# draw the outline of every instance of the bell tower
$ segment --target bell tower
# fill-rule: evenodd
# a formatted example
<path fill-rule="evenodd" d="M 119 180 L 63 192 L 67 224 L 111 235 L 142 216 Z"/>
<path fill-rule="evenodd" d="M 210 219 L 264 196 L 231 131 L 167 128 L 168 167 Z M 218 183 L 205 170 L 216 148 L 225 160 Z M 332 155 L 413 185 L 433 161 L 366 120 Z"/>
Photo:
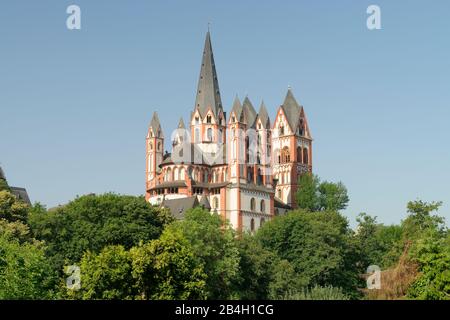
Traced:
<path fill-rule="evenodd" d="M 146 179 L 147 191 L 151 187 L 157 185 L 157 176 L 160 171 L 159 165 L 163 162 L 164 144 L 164 137 L 159 118 L 157 113 L 155 111 L 149 126 L 148 133 L 146 139 Z M 147 192 L 146 196 L 147 200 L 150 196 Z"/>
<path fill-rule="evenodd" d="M 277 183 L 276 188 L 275 197 L 292 207 L 296 208 L 295 195 L 298 189 L 298 181 L 301 175 L 312 172 L 312 140 L 305 112 L 303 106 L 299 105 L 294 96 L 290 87 L 283 103 L 278 109 L 276 117 L 273 126 L 272 148 L 273 164 L 273 175 Z"/>

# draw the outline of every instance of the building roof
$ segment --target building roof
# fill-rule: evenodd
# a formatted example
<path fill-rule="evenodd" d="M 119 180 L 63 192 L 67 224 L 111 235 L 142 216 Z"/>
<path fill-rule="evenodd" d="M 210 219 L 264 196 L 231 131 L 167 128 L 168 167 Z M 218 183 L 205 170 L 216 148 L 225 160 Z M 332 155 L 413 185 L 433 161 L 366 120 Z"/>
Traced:
<path fill-rule="evenodd" d="M 179 129 L 186 129 L 182 116 L 179 121 L 178 128 Z"/>
<path fill-rule="evenodd" d="M 13 194 L 19 199 L 27 204 L 31 206 L 31 202 L 27 192 L 25 188 L 14 187 L 10 187 L 11 191 L 12 195 Z"/>
<path fill-rule="evenodd" d="M 247 125 L 248 128 L 253 127 L 254 127 L 255 122 L 257 117 L 257 115 L 256 111 L 248 97 L 246 97 L 243 102 L 242 108 L 245 115 L 245 117 Z"/>
<path fill-rule="evenodd" d="M 6 180 L 6 178 L 3 170 L 0 166 L 0 179 Z"/>
<path fill-rule="evenodd" d="M 258 114 L 258 117 L 261 121 L 264 128 L 270 128 L 270 119 L 267 110 L 265 106 L 264 101 L 262 101 Z"/>
<path fill-rule="evenodd" d="M 239 98 L 236 94 L 235 100 L 234 98 L 233 106 L 231 112 L 235 114 L 237 120 L 239 121 L 241 117 L 242 111 L 242 106 Z"/>
<path fill-rule="evenodd" d="M 199 205 L 198 201 L 197 196 L 193 196 L 189 197 L 181 198 L 177 199 L 163 200 L 161 206 L 169 209 L 173 217 L 177 219 L 183 219 L 186 211 L 195 207 Z"/>
<path fill-rule="evenodd" d="M 161 137 L 163 137 L 163 134 L 159 118 L 157 113 L 156 110 L 153 114 L 149 127 L 152 128 L 153 131 L 156 136 Z M 161 134 L 158 136 L 158 131 Z"/>
<path fill-rule="evenodd" d="M 194 109 L 198 109 L 202 118 L 204 117 L 210 108 L 215 116 L 217 117 L 221 108 L 222 110 L 222 104 L 220 94 L 218 79 L 215 66 L 211 41 L 209 30 L 206 35 L 205 43 L 203 53 L 202 62 L 198 85 L 195 105 Z"/>
<path fill-rule="evenodd" d="M 287 204 L 286 204 L 279 199 L 275 197 L 274 198 L 274 207 L 277 208 L 281 208 L 285 209 L 290 210 L 293 208 Z"/>
<path fill-rule="evenodd" d="M 298 103 L 295 98 L 290 88 L 289 87 L 287 94 L 283 103 L 281 106 L 288 122 L 293 132 L 295 132 L 296 131 L 298 126 L 302 108 Z"/>
<path fill-rule="evenodd" d="M 205 209 L 206 209 L 210 210 L 211 208 L 210 202 L 209 201 L 206 195 L 202 195 L 201 199 L 200 200 L 199 205 Z"/>

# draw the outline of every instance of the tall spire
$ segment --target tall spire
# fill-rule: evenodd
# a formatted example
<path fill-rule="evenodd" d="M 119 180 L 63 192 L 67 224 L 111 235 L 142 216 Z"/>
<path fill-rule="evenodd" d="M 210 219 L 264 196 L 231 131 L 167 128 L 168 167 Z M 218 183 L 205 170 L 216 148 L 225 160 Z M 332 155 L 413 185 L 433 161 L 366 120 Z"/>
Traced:
<path fill-rule="evenodd" d="M 288 90 L 285 99 L 281 107 L 282 107 L 285 114 L 290 127 L 291 127 L 291 130 L 295 132 L 297 129 L 298 123 L 300 116 L 301 111 L 301 107 L 298 103 L 293 94 L 292 91 L 291 87 L 289 85 Z"/>
<path fill-rule="evenodd" d="M 217 116 L 222 106 L 217 75 L 214 60 L 209 30 L 206 35 L 205 44 L 203 52 L 202 62 L 199 80 L 195 105 L 195 109 L 198 109 L 203 118 L 210 107 L 215 116 Z"/>
<path fill-rule="evenodd" d="M 162 130 L 159 118 L 157 112 L 154 112 L 150 123 L 150 128 L 152 128 L 153 132 L 156 137 L 161 137 L 162 139 L 163 135 Z"/>

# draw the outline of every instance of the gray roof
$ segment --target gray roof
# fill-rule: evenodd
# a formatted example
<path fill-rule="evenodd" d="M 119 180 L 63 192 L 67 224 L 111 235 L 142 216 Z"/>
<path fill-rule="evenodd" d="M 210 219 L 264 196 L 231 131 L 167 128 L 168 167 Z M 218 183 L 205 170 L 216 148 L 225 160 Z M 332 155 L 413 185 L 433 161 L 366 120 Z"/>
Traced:
<path fill-rule="evenodd" d="M 184 118 L 180 118 L 179 124 L 178 125 L 178 129 L 186 129 L 183 119 Z"/>
<path fill-rule="evenodd" d="M 205 115 L 210 107 L 216 118 L 221 108 L 222 110 L 222 105 L 219 88 L 218 79 L 215 67 L 213 53 L 209 30 L 206 35 L 205 44 L 203 53 L 202 62 L 198 85 L 196 100 L 194 109 L 198 109 L 203 118 Z"/>
<path fill-rule="evenodd" d="M 237 121 L 239 121 L 241 117 L 242 109 L 243 111 L 242 106 L 239 97 L 236 95 L 231 112 L 231 113 L 235 112 L 234 113 L 237 119 Z"/>
<path fill-rule="evenodd" d="M 159 118 L 157 112 L 154 112 L 150 123 L 150 129 L 151 127 L 156 136 L 158 136 L 158 132 L 160 132 L 160 136 L 158 137 L 163 137 L 163 134 Z"/>
<path fill-rule="evenodd" d="M 279 199 L 275 197 L 274 200 L 274 207 L 276 208 L 280 208 L 290 210 L 293 208 L 287 204 L 286 204 Z"/>
<path fill-rule="evenodd" d="M 283 110 L 286 116 L 287 122 L 288 120 L 289 125 L 294 132 L 296 131 L 298 126 L 302 108 L 297 102 L 290 88 L 288 91 L 285 99 L 281 107 Z"/>
<path fill-rule="evenodd" d="M 161 206 L 169 209 L 173 217 L 177 219 L 183 219 L 186 211 L 195 207 L 199 205 L 198 201 L 197 196 L 191 196 L 193 197 L 178 198 L 180 199 L 163 200 L 163 201 Z"/>
<path fill-rule="evenodd" d="M 246 97 L 243 102 L 242 108 L 245 115 L 245 119 L 248 127 L 254 127 L 257 115 L 256 111 L 248 97 Z"/>
<path fill-rule="evenodd" d="M 264 128 L 270 128 L 270 119 L 267 110 L 265 106 L 264 101 L 262 101 L 261 105 L 259 110 L 258 117 L 261 121 Z"/>
<path fill-rule="evenodd" d="M 211 207 L 208 199 L 206 195 L 202 195 L 201 199 L 200 200 L 199 205 L 201 206 L 205 209 L 211 209 Z"/>
<path fill-rule="evenodd" d="M 30 200 L 27 192 L 25 188 L 14 187 L 10 187 L 11 191 L 11 193 L 15 195 L 16 197 L 24 202 L 29 205 L 31 205 L 31 201 Z"/>

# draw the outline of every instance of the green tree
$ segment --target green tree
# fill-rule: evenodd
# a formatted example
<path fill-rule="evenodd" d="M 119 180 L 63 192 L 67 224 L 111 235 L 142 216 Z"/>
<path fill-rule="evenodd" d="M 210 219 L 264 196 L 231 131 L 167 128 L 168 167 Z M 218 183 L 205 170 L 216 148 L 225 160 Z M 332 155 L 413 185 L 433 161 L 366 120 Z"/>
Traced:
<path fill-rule="evenodd" d="M 24 222 L 26 221 L 29 209 L 28 205 L 21 201 L 16 198 L 13 194 L 6 190 L 2 190 L 4 191 L 0 191 L 0 219 L 4 219 L 10 222 L 19 221 Z"/>
<path fill-rule="evenodd" d="M 342 288 L 347 293 L 357 296 L 356 288 L 361 284 L 359 275 L 362 270 L 357 264 L 360 255 L 354 242 L 353 233 L 348 226 L 348 220 L 337 212 L 312 212 L 294 211 L 284 216 L 278 217 L 263 226 L 256 235 L 263 247 L 273 251 L 281 258 L 290 262 L 299 277 L 298 281 L 309 287 L 317 285 L 322 286 L 329 285 Z"/>
<path fill-rule="evenodd" d="M 310 174 L 303 174 L 299 180 L 299 188 L 296 194 L 296 201 L 299 208 L 313 212 L 318 211 L 337 211 L 345 209 L 347 207 L 349 200 L 347 189 L 341 182 L 335 183 L 325 181 L 321 182 L 318 176 Z"/>
<path fill-rule="evenodd" d="M 202 263 L 196 256 L 189 243 L 178 230 L 171 229 L 166 229 L 160 238 L 131 249 L 132 265 L 132 273 L 140 293 L 140 298 L 145 299 L 170 300 L 177 299 L 202 299 L 206 298 L 206 293 L 205 288 L 206 284 L 205 280 L 207 276 L 204 272 Z"/>
<path fill-rule="evenodd" d="M 41 240 L 45 240 L 48 246 L 48 252 L 55 260 L 58 268 L 62 269 L 63 263 L 73 263 L 79 261 L 86 251 L 99 252 L 107 245 L 123 245 L 127 250 L 141 241 L 147 241 L 157 238 L 161 233 L 165 223 L 167 223 L 167 214 L 165 210 L 153 207 L 142 197 L 124 196 L 113 194 L 106 194 L 102 195 L 89 195 L 80 197 L 66 205 L 48 211 L 38 206 L 31 211 L 29 221 L 35 237 Z"/>
<path fill-rule="evenodd" d="M 221 218 L 216 214 L 211 214 L 210 212 L 200 208 L 196 208 L 186 212 L 184 220 L 176 222 L 168 227 L 173 232 L 180 231 L 192 246 L 195 256 L 199 258 L 203 265 L 205 273 L 209 276 L 206 281 L 206 291 L 208 299 L 227 299 L 233 297 L 233 291 L 235 280 L 239 274 L 239 251 L 236 243 L 235 234 L 229 224 L 223 222 Z"/>
<path fill-rule="evenodd" d="M 0 299 L 53 299 L 55 292 L 57 278 L 48 261 L 45 255 L 43 245 L 37 242 L 21 242 L 13 237 L 14 231 L 0 234 Z M 11 228 L 16 229 L 17 225 Z M 5 230 L 5 224 L 2 229 Z"/>
<path fill-rule="evenodd" d="M 81 277 L 81 291 L 76 291 L 68 290 L 68 297 L 87 299 L 132 299 L 137 295 L 138 291 L 134 284 L 134 280 L 132 276 L 132 261 L 130 253 L 122 246 L 118 245 L 116 246 L 107 246 L 101 250 L 98 254 L 88 251 L 83 256 L 80 263 Z"/>

